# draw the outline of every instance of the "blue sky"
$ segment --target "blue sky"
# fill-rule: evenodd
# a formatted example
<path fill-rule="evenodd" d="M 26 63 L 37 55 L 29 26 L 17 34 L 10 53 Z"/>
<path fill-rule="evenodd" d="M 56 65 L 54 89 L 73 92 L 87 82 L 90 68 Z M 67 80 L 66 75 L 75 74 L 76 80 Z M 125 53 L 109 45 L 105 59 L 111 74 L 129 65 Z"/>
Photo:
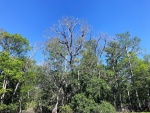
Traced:
<path fill-rule="evenodd" d="M 43 36 L 44 31 L 52 25 L 56 23 L 61 17 L 66 16 L 74 16 L 75 18 L 79 18 L 84 19 L 90 24 L 97 34 L 99 32 L 104 32 L 109 34 L 112 35 L 125 32 L 128 31 L 130 32 L 132 36 L 136 36 L 140 37 L 142 41 L 141 44 L 142 48 L 146 49 L 148 53 L 150 53 L 150 49 L 149 51 L 150 45 L 150 0 L 0 0 L 0 28 L 2 28 L 11 33 L 18 33 L 25 37 L 33 44 L 33 43 L 46 40 Z"/>

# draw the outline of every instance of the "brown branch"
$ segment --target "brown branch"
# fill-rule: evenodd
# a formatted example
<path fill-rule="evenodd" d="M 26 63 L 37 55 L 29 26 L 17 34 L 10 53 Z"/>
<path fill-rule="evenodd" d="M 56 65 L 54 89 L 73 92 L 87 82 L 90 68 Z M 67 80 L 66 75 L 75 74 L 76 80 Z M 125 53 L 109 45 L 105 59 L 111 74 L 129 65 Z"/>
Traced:
<path fill-rule="evenodd" d="M 106 40 L 105 38 L 104 41 L 104 45 L 102 50 L 100 54 L 100 59 L 106 46 L 107 41 Z"/>

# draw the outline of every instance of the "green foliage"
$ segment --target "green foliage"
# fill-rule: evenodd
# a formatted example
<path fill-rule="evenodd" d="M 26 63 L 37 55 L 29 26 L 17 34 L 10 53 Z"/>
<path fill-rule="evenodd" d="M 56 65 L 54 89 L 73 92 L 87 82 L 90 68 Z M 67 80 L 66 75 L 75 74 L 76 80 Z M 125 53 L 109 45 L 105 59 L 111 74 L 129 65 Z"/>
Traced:
<path fill-rule="evenodd" d="M 101 104 L 96 103 L 91 99 L 93 98 L 88 98 L 83 94 L 78 94 L 74 96 L 71 102 L 71 104 L 70 104 L 74 111 L 74 112 L 83 113 L 116 113 L 116 111 L 114 107 L 110 103 L 105 101 L 101 101 Z"/>
<path fill-rule="evenodd" d="M 19 107 L 24 108 L 25 108 L 26 102 L 30 100 L 30 95 L 26 95 L 29 94 L 29 91 L 33 90 L 34 84 L 34 79 L 36 75 L 34 71 L 32 71 L 32 70 L 34 66 L 33 61 L 26 57 L 27 53 L 31 48 L 30 49 L 29 43 L 27 39 L 18 34 L 10 34 L 7 32 L 1 32 L 0 35 L 0 47 L 2 51 L 0 51 L 0 92 L 1 100 L 0 98 L 1 106 L 1 111 L 5 112 L 8 110 L 12 112 L 19 112 L 17 111 Z"/>
<path fill-rule="evenodd" d="M 96 101 L 100 101 L 100 99 L 103 99 L 106 95 L 110 89 L 110 88 L 106 82 L 102 79 L 100 79 L 96 77 L 92 77 L 90 81 L 87 83 L 86 94 L 87 95 L 90 97 L 91 97 Z"/>
<path fill-rule="evenodd" d="M 73 107 L 74 112 L 83 113 L 91 113 L 91 111 L 95 108 L 93 107 L 97 104 L 94 102 L 95 101 L 91 99 L 86 97 L 84 94 L 76 94 L 72 99 L 71 104 L 70 105 L 72 109 Z"/>
<path fill-rule="evenodd" d="M 70 18 L 65 18 L 59 22 L 59 26 L 55 25 L 50 34 L 52 35 L 46 43 L 46 47 L 44 51 L 46 58 L 44 64 L 40 66 L 36 65 L 35 61 L 32 60 L 26 55 L 31 48 L 27 39 L 18 34 L 11 34 L 4 31 L 0 32 L 0 98 L 0 112 L 12 112 L 17 113 L 20 108 L 24 109 L 28 107 L 37 107 L 37 111 L 44 110 L 41 112 L 49 112 L 57 102 L 61 113 L 74 113 L 72 112 L 81 113 L 116 113 L 115 107 L 119 111 L 123 110 L 138 111 L 148 111 L 150 95 L 150 55 L 145 55 L 143 60 L 138 55 L 140 51 L 140 39 L 137 37 L 131 37 L 129 32 L 115 35 L 114 40 L 106 41 L 105 37 L 96 38 L 92 38 L 93 36 L 88 37 L 87 33 L 89 32 L 86 24 L 78 19 Z M 34 106 L 28 103 L 34 102 Z"/>
<path fill-rule="evenodd" d="M 112 106 L 109 102 L 103 101 L 102 101 L 100 105 L 97 105 L 94 109 L 94 113 L 116 113 L 116 111 L 114 107 L 113 108 L 113 104 Z"/>
<path fill-rule="evenodd" d="M 0 66 L 1 71 L 2 69 L 1 76 L 1 80 L 7 79 L 7 78 L 14 81 L 14 82 L 19 81 L 23 80 L 22 79 L 23 72 L 22 74 L 21 69 L 21 68 L 23 64 L 23 62 L 16 58 L 11 57 L 10 58 L 9 53 L 4 52 L 0 52 L 0 63 L 1 61 Z"/>
<path fill-rule="evenodd" d="M 5 104 L 1 104 L 0 107 L 0 111 L 6 110 L 8 106 Z"/>
<path fill-rule="evenodd" d="M 65 21 L 58 22 L 63 29 L 53 29 L 58 36 L 52 36 L 52 38 L 46 42 L 46 49 L 47 55 L 46 63 L 37 71 L 39 76 L 38 86 L 42 93 L 40 97 L 42 100 L 44 106 L 54 106 L 56 102 L 56 98 L 59 97 L 58 103 L 62 108 L 65 112 L 70 112 L 70 107 L 74 112 L 81 113 L 105 113 L 109 112 L 114 113 L 116 112 L 115 108 L 120 111 L 124 109 L 131 110 L 141 110 L 143 106 L 148 106 L 149 96 L 148 98 L 149 93 L 150 79 L 149 74 L 150 76 L 149 56 L 145 56 L 145 60 L 141 59 L 137 55 L 140 49 L 139 42 L 140 44 L 140 39 L 137 37 L 131 37 L 130 33 L 128 32 L 121 34 L 117 34 L 114 40 L 110 41 L 103 46 L 99 44 L 100 39 L 97 40 L 92 38 L 91 37 L 83 42 L 83 39 L 78 42 L 78 45 L 76 45 L 77 40 L 73 39 L 75 35 L 71 32 L 73 24 L 74 23 L 70 24 L 71 20 L 67 21 L 68 17 Z M 105 56 L 101 57 L 103 52 L 105 52 Z M 59 22 L 65 22 L 66 23 L 61 24 Z M 66 28 L 68 32 L 64 32 Z M 84 36 L 83 34 L 79 37 Z M 112 102 L 113 106 L 110 104 Z"/>
<path fill-rule="evenodd" d="M 0 35 L 0 47 L 1 47 L 3 51 L 8 52 L 10 55 L 19 57 L 23 57 L 28 51 L 29 50 L 31 49 L 29 45 L 29 43 L 27 39 L 22 37 L 21 35 L 17 34 L 11 34 L 7 32 L 1 32 Z"/>
<path fill-rule="evenodd" d="M 64 105 L 66 106 L 60 106 L 60 113 L 73 113 L 73 111 L 69 105 Z"/>
<path fill-rule="evenodd" d="M 7 111 L 13 113 L 15 113 L 17 110 L 17 106 L 19 106 L 15 103 L 16 104 L 5 105 L 7 104 L 1 104 L 0 107 L 0 111 L 3 112 Z"/>

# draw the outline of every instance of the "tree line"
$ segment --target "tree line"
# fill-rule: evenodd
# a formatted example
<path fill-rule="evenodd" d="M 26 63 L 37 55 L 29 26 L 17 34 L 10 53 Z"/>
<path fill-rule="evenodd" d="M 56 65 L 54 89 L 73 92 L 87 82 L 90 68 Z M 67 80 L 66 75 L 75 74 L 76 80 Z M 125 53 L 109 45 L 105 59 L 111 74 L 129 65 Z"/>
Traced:
<path fill-rule="evenodd" d="M 20 113 L 24 110 L 30 107 L 34 108 L 35 112 L 40 113 L 82 113 L 105 113 L 109 112 L 114 113 L 117 111 L 150 111 L 150 55 L 142 53 L 144 52 L 140 46 L 140 37 L 132 37 L 129 32 L 127 32 L 110 36 L 106 34 L 93 35 L 88 25 L 85 21 L 71 17 L 65 17 L 58 21 L 58 24 L 53 25 L 47 33 L 48 38 L 43 47 L 43 54 L 45 58 L 43 64 L 37 65 L 35 60 L 31 58 L 29 52 L 33 49 L 30 45 L 28 40 L 19 34 L 11 34 L 1 29 L 0 32 L 0 100 L 0 112 Z"/>

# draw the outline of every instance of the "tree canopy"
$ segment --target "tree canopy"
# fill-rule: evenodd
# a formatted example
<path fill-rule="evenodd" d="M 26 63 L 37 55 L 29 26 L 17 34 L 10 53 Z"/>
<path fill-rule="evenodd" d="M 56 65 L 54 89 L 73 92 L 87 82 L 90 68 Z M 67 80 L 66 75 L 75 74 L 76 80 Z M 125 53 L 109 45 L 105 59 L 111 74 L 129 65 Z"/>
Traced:
<path fill-rule="evenodd" d="M 43 53 L 45 57 L 43 64 L 39 65 L 36 64 L 35 60 L 30 58 L 29 50 L 32 49 L 27 39 L 18 34 L 11 34 L 2 30 L 0 33 L 0 100 L 0 112 L 2 113 L 6 112 L 15 113 L 22 113 L 22 110 L 25 110 L 31 107 L 38 113 L 50 113 L 48 112 L 57 113 L 111 113 L 109 112 L 116 113 L 116 111 L 150 111 L 150 54 L 143 54 L 143 50 L 140 46 L 140 38 L 136 36 L 132 37 L 129 32 L 126 32 L 121 34 L 117 34 L 111 37 L 107 34 L 102 34 L 94 36 L 88 25 L 85 21 L 71 17 L 66 17 L 58 21 L 58 24 L 53 25 L 47 34 L 48 39 L 44 42 Z"/>

